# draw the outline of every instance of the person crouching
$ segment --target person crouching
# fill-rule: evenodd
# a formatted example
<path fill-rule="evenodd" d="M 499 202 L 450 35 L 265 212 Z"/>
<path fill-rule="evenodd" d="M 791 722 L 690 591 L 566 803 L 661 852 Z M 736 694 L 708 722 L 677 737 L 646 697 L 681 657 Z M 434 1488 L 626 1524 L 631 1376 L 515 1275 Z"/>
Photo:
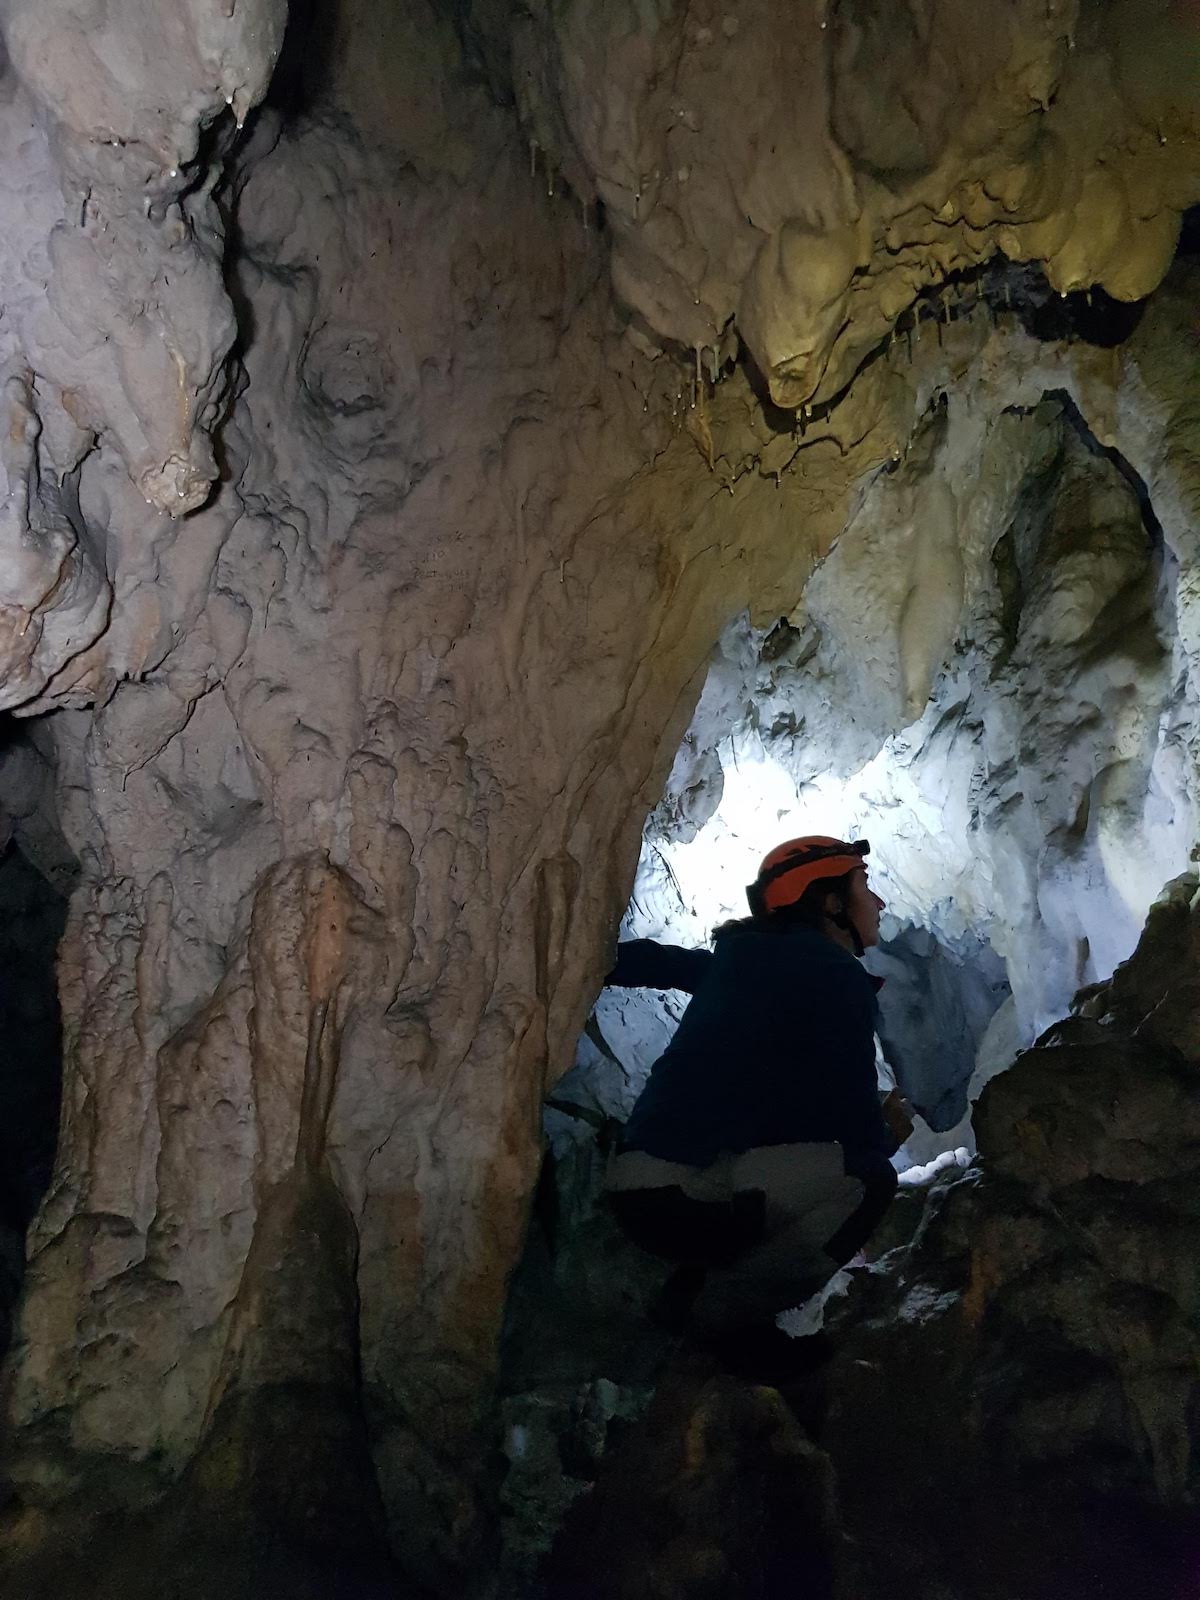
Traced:
<path fill-rule="evenodd" d="M 690 1305 L 686 1332 L 712 1349 L 730 1370 L 767 1376 L 803 1357 L 775 1324 L 777 1313 L 808 1298 L 861 1249 L 889 1207 L 898 1182 L 890 1158 L 906 1133 L 904 1112 L 893 1097 L 881 1105 L 876 1074 L 877 984 L 856 959 L 878 941 L 882 900 L 869 886 L 865 860 L 870 844 L 808 835 L 787 841 L 768 853 L 747 892 L 751 915 L 716 929 L 711 951 L 677 949 L 643 939 L 620 945 L 608 985 L 683 989 L 693 995 L 668 1049 L 657 1059 L 620 1138 L 607 1180 L 607 1199 L 623 1230 L 640 1247 L 680 1264 L 676 1285 Z"/>

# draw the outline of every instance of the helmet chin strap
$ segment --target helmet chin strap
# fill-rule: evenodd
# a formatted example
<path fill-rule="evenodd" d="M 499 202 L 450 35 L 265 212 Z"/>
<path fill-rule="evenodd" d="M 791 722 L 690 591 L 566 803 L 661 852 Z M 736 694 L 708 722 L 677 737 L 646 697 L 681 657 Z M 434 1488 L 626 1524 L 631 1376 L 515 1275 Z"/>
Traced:
<path fill-rule="evenodd" d="M 865 948 L 858 929 L 843 906 L 837 913 L 829 914 L 829 919 L 834 925 L 850 934 L 856 956 L 861 958 L 865 953 Z"/>

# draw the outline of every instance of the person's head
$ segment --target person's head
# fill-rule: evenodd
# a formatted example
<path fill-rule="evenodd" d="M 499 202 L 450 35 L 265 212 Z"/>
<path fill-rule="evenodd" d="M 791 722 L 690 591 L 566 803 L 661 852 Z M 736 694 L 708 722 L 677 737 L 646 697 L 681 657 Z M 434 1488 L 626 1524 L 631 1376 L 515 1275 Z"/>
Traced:
<path fill-rule="evenodd" d="M 866 840 L 849 843 L 827 836 L 806 836 L 784 842 L 764 858 L 754 883 L 746 891 L 754 922 L 781 928 L 798 924 L 810 927 L 857 954 L 879 942 L 879 916 L 885 902 L 869 888 L 864 859 L 870 848 Z"/>

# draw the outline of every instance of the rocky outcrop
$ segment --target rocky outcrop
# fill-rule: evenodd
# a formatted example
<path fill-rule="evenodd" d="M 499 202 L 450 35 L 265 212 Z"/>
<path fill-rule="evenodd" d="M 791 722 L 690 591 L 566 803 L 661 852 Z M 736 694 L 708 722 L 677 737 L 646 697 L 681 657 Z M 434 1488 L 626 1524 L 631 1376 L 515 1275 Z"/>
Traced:
<path fill-rule="evenodd" d="M 1196 1028 L 1200 909 L 1193 875 L 1155 907 L 1134 957 L 983 1092 L 977 1115 L 980 1167 L 938 1191 L 912 1247 L 885 1259 L 851 1298 L 840 1356 L 827 1382 L 833 1404 L 821 1441 L 835 1461 L 845 1514 L 862 1556 L 855 1593 L 882 1595 L 915 1585 L 920 1593 L 1105 1595 L 1143 1571 L 1166 1593 L 1182 1593 L 1197 1501 L 1197 1224 L 1194 1201 L 1200 1145 Z M 1023 1529 L 1021 1539 L 999 1539 L 999 1523 Z"/>
<path fill-rule="evenodd" d="M 665 1378 L 645 1419 L 611 1455 L 597 1488 L 571 1510 L 544 1573 L 544 1593 L 553 1600 L 694 1600 L 706 1595 L 728 1600 L 781 1600 L 796 1594 L 831 1600 L 840 1541 L 833 1474 L 828 1457 L 811 1443 L 779 1392 L 690 1369 L 682 1362 Z"/>

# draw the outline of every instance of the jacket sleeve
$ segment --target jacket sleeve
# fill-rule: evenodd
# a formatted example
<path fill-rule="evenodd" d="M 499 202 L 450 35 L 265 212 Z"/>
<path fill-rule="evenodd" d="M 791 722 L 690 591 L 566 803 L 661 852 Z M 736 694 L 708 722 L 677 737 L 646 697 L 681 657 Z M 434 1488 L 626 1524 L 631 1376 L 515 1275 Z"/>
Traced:
<path fill-rule="evenodd" d="M 846 1148 L 847 1170 L 881 1168 L 898 1147 L 881 1112 L 876 1083 L 875 1050 L 876 1002 L 865 971 L 841 963 L 822 972 L 821 1004 L 802 1022 L 803 1052 L 812 1065 L 811 1071 L 785 1074 L 779 1090 L 788 1126 L 796 1129 L 821 1128 L 823 1133 L 799 1132 L 797 1138 L 834 1137 Z"/>
<path fill-rule="evenodd" d="M 624 942 L 618 945 L 614 967 L 604 979 L 605 986 L 620 987 L 641 987 L 663 990 L 672 989 L 695 995 L 703 983 L 713 959 L 712 951 L 661 944 L 649 938 Z"/>
<path fill-rule="evenodd" d="M 899 1147 L 883 1114 L 877 1084 L 874 1047 L 874 1029 L 855 1051 L 842 1080 L 842 1104 L 846 1131 L 843 1143 L 891 1157 Z"/>

